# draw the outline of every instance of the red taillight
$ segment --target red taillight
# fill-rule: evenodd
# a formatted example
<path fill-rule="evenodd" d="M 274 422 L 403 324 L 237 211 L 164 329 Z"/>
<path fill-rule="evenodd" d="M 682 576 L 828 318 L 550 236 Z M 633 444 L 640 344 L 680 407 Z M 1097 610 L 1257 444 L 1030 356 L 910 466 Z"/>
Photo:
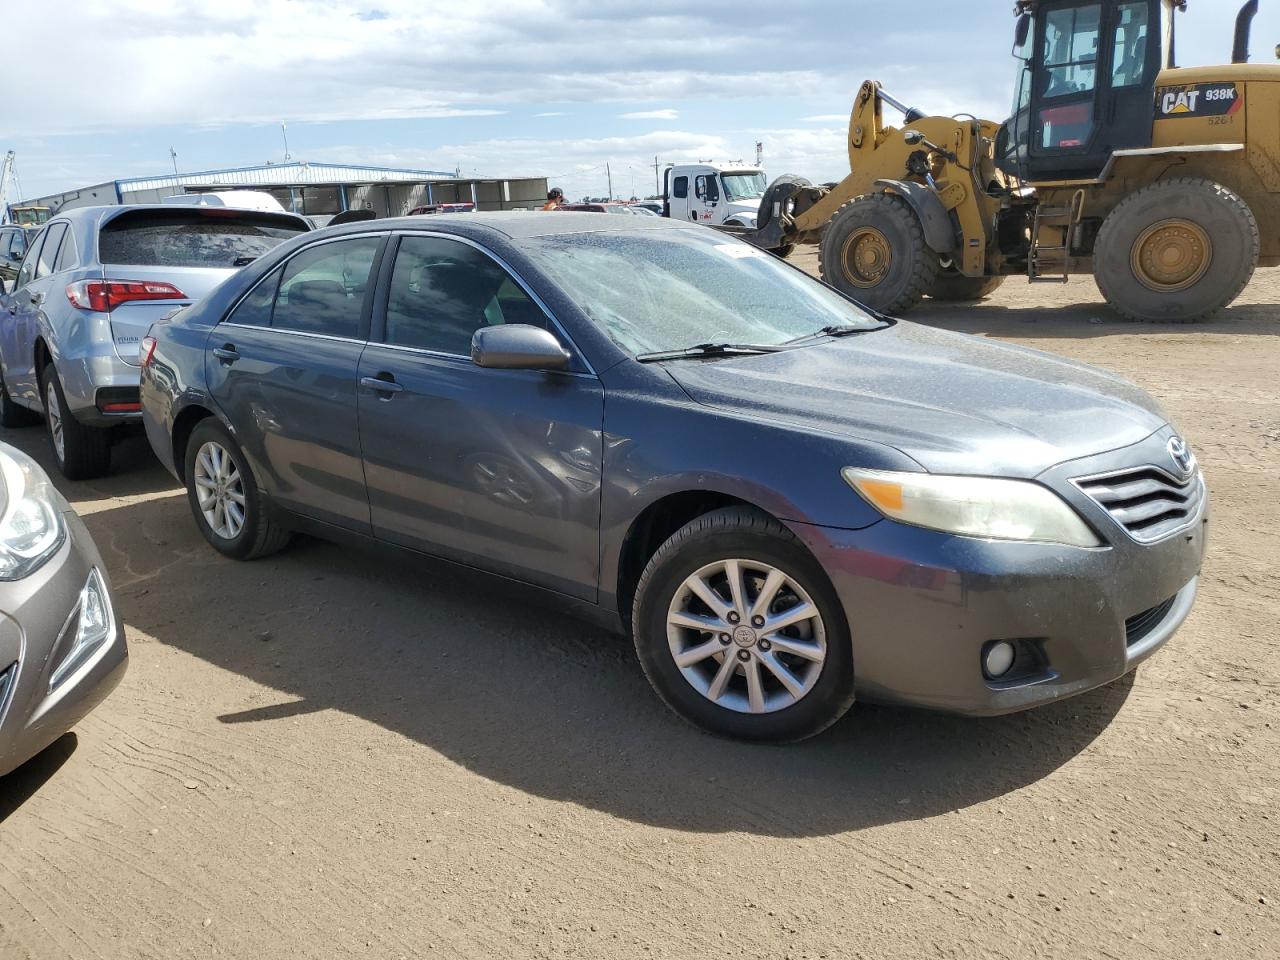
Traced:
<path fill-rule="evenodd" d="M 117 403 L 104 403 L 101 408 L 104 413 L 111 413 L 139 412 L 141 408 L 140 402 L 134 402 L 130 403 L 122 402 Z"/>
<path fill-rule="evenodd" d="M 149 367 L 152 361 L 157 344 L 157 339 L 147 336 L 140 341 L 139 350 L 140 366 L 144 368 Z"/>
<path fill-rule="evenodd" d="M 69 284 L 66 289 L 66 296 L 73 307 L 98 312 L 109 312 L 127 302 L 147 301 L 184 300 L 189 298 L 173 284 L 155 281 L 101 280 L 89 280 Z"/>

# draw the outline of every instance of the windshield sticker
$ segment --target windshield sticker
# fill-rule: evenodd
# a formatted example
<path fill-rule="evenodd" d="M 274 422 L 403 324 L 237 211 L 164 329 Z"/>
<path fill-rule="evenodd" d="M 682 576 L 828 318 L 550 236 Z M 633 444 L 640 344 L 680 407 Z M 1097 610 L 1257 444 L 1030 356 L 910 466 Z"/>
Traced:
<path fill-rule="evenodd" d="M 743 243 L 737 244 L 728 244 L 716 245 L 715 249 L 734 259 L 767 258 L 768 254 L 759 248 Z"/>
<path fill-rule="evenodd" d="M 1225 116 L 1234 115 L 1244 104 L 1243 94 L 1236 84 L 1219 82 L 1158 88 L 1156 95 L 1156 114 L 1158 119 Z"/>

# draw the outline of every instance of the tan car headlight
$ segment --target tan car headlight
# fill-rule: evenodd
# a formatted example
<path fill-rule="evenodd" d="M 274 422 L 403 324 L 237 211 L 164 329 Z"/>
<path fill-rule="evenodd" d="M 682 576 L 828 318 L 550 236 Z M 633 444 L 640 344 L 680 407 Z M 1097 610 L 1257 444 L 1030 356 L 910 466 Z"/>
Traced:
<path fill-rule="evenodd" d="M 845 480 L 874 508 L 893 521 L 974 538 L 1057 543 L 1083 547 L 1097 547 L 1103 543 L 1071 506 L 1047 488 L 1033 481 L 870 470 L 848 467 L 841 472 Z"/>

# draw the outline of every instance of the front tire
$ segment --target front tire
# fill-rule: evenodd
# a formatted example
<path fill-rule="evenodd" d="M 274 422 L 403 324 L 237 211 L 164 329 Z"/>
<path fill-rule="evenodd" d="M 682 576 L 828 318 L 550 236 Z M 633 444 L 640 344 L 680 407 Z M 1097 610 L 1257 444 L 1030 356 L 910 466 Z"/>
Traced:
<path fill-rule="evenodd" d="M 77 481 L 99 478 L 109 471 L 112 440 L 110 430 L 85 425 L 79 422 L 70 411 L 55 366 L 51 363 L 44 368 L 41 380 L 45 409 L 45 419 L 55 458 L 62 473 L 69 480 Z"/>
<path fill-rule="evenodd" d="M 1095 278 L 1106 301 L 1128 320 L 1184 322 L 1208 318 L 1234 301 L 1252 278 L 1260 253 L 1260 237 L 1256 220 L 1246 201 L 1226 187 L 1201 178 L 1176 178 L 1147 186 L 1124 199 L 1107 217 L 1099 232 L 1093 256 Z"/>
<path fill-rule="evenodd" d="M 40 423 L 40 418 L 32 411 L 15 403 L 9 394 L 2 378 L 0 378 L 0 426 L 7 428 L 17 428 L 34 425 Z"/>
<path fill-rule="evenodd" d="M 843 609 L 823 569 L 796 537 L 774 519 L 752 508 L 734 507 L 710 512 L 679 529 L 650 559 L 639 581 L 633 612 L 633 638 L 643 670 L 659 696 L 679 715 L 712 734 L 750 741 L 784 743 L 804 739 L 825 730 L 847 711 L 854 698 L 852 649 Z"/>
<path fill-rule="evenodd" d="M 920 221 L 905 199 L 888 193 L 873 193 L 858 197 L 838 209 L 822 236 L 819 253 L 819 262 L 822 279 L 847 295 L 877 311 L 889 314 L 899 314 L 911 310 L 933 286 L 940 270 L 938 255 L 928 247 Z"/>
<path fill-rule="evenodd" d="M 277 552 L 288 543 L 291 534 L 272 517 L 270 508 L 239 446 L 220 422 L 211 417 L 199 422 L 189 437 L 184 458 L 188 500 L 197 525 L 208 542 L 221 553 L 234 559 L 253 560 Z"/>

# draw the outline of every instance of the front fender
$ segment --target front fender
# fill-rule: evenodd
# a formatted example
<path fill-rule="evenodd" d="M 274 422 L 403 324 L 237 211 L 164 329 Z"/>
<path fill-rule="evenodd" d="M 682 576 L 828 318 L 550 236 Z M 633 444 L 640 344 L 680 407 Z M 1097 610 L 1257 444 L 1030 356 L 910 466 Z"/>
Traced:
<path fill-rule="evenodd" d="M 927 243 L 931 249 L 940 254 L 953 253 L 959 245 L 949 214 L 935 191 L 927 185 L 902 180 L 880 179 L 875 181 L 875 185 L 902 197 L 913 209 L 921 223 Z"/>

